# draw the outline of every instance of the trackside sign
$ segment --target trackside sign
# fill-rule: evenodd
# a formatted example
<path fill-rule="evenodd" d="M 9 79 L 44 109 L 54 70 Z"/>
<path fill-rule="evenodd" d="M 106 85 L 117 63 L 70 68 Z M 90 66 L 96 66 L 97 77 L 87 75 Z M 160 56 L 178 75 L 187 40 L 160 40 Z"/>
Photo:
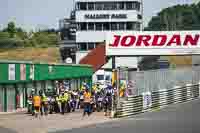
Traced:
<path fill-rule="evenodd" d="M 123 55 L 121 56 L 138 55 L 185 55 L 200 54 L 200 31 L 173 31 L 159 32 L 141 31 L 139 31 L 134 32 L 111 32 L 107 33 L 106 38 L 106 55 Z"/>

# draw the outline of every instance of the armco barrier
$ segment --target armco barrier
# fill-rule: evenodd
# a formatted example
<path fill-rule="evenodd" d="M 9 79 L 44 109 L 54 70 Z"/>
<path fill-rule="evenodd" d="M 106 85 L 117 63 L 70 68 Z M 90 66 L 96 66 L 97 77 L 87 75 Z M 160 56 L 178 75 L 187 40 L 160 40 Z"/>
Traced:
<path fill-rule="evenodd" d="M 169 90 L 161 90 L 157 92 L 151 92 L 150 95 L 146 96 L 145 95 L 135 96 L 128 96 L 126 100 L 121 102 L 120 106 L 118 106 L 116 113 L 116 117 L 125 117 L 133 115 L 138 114 L 149 111 L 161 108 L 168 105 L 173 104 L 181 103 L 195 99 L 199 98 L 200 91 L 200 85 L 198 84 L 194 85 L 188 84 L 188 85 L 183 87 L 177 86 L 173 89 Z"/>

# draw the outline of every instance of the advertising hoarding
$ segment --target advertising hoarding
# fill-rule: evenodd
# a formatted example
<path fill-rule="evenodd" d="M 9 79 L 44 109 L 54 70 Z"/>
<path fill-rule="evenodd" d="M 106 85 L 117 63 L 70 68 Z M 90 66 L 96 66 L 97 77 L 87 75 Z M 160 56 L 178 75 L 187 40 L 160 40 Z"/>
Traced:
<path fill-rule="evenodd" d="M 26 64 L 20 64 L 20 80 L 26 80 Z"/>
<path fill-rule="evenodd" d="M 195 55 L 200 54 L 200 31 L 136 31 L 132 32 L 108 32 L 106 35 L 106 55 L 109 56 L 119 55 L 124 56 L 128 56 L 132 55 L 132 56 L 153 55 Z"/>
<path fill-rule="evenodd" d="M 15 64 L 9 64 L 8 68 L 9 66 L 8 70 L 9 68 L 8 73 L 9 77 L 8 75 L 9 80 L 15 80 Z"/>

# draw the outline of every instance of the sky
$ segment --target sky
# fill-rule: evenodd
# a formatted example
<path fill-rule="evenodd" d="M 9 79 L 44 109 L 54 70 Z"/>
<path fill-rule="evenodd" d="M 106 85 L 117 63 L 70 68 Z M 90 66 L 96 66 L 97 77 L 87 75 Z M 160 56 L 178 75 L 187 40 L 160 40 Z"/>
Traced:
<path fill-rule="evenodd" d="M 0 0 L 0 29 L 2 29 L 8 25 L 6 24 L 10 21 L 14 21 L 17 25 L 18 26 L 25 28 L 27 30 L 43 28 L 58 28 L 58 20 L 64 18 L 69 17 L 70 12 L 73 8 L 73 0 Z M 164 8 L 178 4 L 189 3 L 191 3 L 199 0 L 143 0 L 144 6 L 144 23 L 146 26 L 148 22 L 151 18 L 153 16 Z"/>

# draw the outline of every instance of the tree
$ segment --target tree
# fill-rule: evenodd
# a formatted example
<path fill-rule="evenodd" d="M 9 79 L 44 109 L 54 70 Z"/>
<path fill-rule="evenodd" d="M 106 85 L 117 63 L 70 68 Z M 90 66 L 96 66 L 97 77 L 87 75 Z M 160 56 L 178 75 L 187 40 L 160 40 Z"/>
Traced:
<path fill-rule="evenodd" d="M 184 5 L 178 5 L 164 9 L 155 16 L 153 17 L 152 18 L 145 29 L 147 32 L 147 30 L 152 31 L 166 31 L 185 30 L 199 30 L 200 28 L 200 1 L 198 4 Z"/>
<path fill-rule="evenodd" d="M 16 29 L 15 24 L 14 22 L 9 22 L 8 24 L 7 31 L 10 35 L 10 38 L 14 38 L 16 33 Z"/>

